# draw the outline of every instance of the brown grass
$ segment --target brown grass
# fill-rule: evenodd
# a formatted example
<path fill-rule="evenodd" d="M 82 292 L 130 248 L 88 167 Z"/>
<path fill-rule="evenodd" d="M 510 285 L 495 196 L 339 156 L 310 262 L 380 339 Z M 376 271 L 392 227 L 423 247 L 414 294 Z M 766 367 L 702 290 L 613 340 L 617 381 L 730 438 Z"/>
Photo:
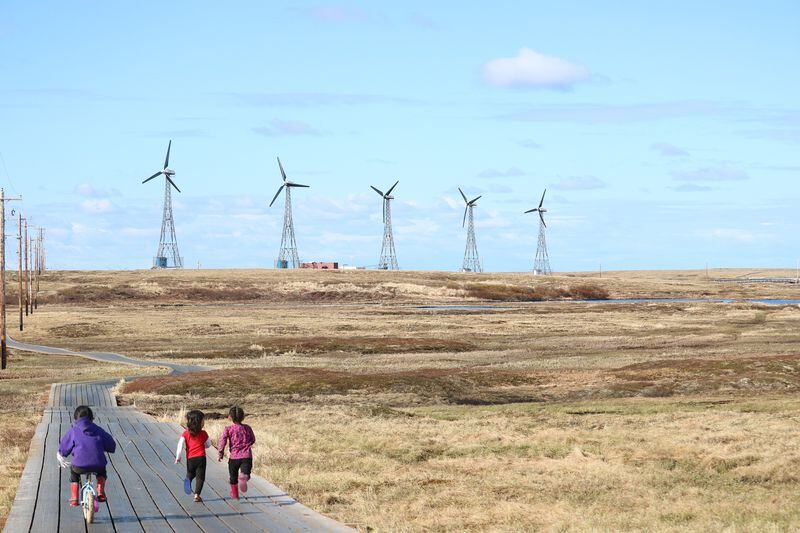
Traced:
<path fill-rule="evenodd" d="M 236 398 L 255 395 L 266 396 L 272 401 L 277 397 L 345 395 L 349 394 L 368 395 L 382 394 L 403 398 L 402 404 L 431 404 L 446 403 L 478 405 L 530 401 L 529 397 L 511 391 L 501 392 L 496 389 L 534 384 L 539 380 L 533 374 L 518 371 L 478 370 L 420 370 L 397 372 L 356 373 L 315 369 L 274 367 L 266 371 L 256 368 L 244 368 L 206 372 L 200 375 L 188 375 L 176 377 L 142 378 L 125 386 L 124 393 L 146 393 L 164 395 L 195 396 L 205 398 L 222 398 L 225 404 L 236 403 Z"/>
<path fill-rule="evenodd" d="M 468 297 L 491 301 L 526 302 L 572 299 L 581 300 L 601 300 L 608 299 L 609 293 L 605 288 L 590 284 L 581 284 L 569 286 L 560 286 L 545 284 L 541 284 L 534 286 L 516 285 L 492 283 L 469 283 L 462 285 L 451 283 L 447 287 L 463 291 Z"/>
<path fill-rule="evenodd" d="M 796 286 L 719 284 L 706 281 L 702 272 L 633 272 L 535 277 L 525 274 L 490 274 L 351 272 L 185 271 L 181 272 L 56 273 L 45 283 L 50 295 L 74 286 L 127 286 L 145 296 L 47 306 L 25 332 L 25 340 L 93 350 L 121 351 L 144 357 L 173 358 L 216 366 L 216 371 L 186 378 L 142 380 L 123 394 L 126 401 L 166 418 L 189 406 L 207 410 L 213 420 L 235 402 L 243 406 L 258 434 L 256 469 L 308 505 L 367 531 L 446 531 L 595 530 L 706 531 L 795 530 L 800 523 L 796 483 L 800 476 L 800 457 L 795 451 L 800 331 L 799 307 L 709 303 L 589 304 L 568 301 L 599 297 L 673 297 L 792 298 Z M 255 300 L 169 301 L 169 291 L 193 287 L 235 292 L 244 289 L 259 294 Z M 484 301 L 505 301 L 501 307 L 474 311 L 434 311 L 417 307 Z M 221 422 L 208 422 L 213 437 L 221 430 Z"/>

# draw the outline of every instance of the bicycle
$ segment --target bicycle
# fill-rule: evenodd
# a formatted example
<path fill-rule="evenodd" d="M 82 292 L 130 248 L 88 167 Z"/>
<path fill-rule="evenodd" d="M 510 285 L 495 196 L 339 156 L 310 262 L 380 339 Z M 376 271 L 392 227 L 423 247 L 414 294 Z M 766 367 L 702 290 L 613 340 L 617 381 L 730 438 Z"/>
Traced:
<path fill-rule="evenodd" d="M 93 523 L 94 516 L 99 510 L 99 503 L 96 490 L 93 483 L 93 479 L 94 473 L 90 472 L 81 475 L 81 479 L 85 474 L 87 482 L 83 483 L 79 491 L 79 505 L 81 506 L 86 523 L 89 524 Z M 61 468 L 69 468 L 72 464 L 59 455 L 58 460 Z"/>

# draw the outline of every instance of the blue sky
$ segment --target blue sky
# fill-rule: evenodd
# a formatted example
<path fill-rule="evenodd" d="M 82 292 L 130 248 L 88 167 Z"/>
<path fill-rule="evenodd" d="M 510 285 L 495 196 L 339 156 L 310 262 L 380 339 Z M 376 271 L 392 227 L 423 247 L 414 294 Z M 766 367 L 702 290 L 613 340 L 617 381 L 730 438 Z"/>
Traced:
<path fill-rule="evenodd" d="M 4 0 L 0 5 L 0 182 L 10 194 L 23 194 L 27 216 L 48 229 L 50 265 L 59 268 L 148 268 L 157 247 L 163 187 L 157 180 L 141 186 L 141 181 L 161 167 L 168 139 L 173 139 L 171 164 L 183 193 L 174 195 L 179 246 L 187 264 L 214 267 L 272 266 L 279 246 L 283 206 L 266 207 L 280 183 L 275 157 L 280 156 L 291 179 L 313 186 L 294 194 L 297 237 L 301 259 L 377 265 L 382 232 L 380 199 L 368 186 L 384 188 L 399 179 L 393 212 L 400 268 L 457 270 L 466 244 L 458 185 L 470 194 L 483 194 L 476 212 L 478 246 L 487 271 L 530 270 L 536 245 L 536 215 L 523 215 L 548 187 L 548 243 L 553 269 L 699 268 L 711 266 L 793 266 L 800 255 L 798 213 L 800 162 L 800 4 L 791 1 L 741 2 L 502 2 L 465 6 L 463 2 L 341 3 L 293 2 L 29 2 Z"/>

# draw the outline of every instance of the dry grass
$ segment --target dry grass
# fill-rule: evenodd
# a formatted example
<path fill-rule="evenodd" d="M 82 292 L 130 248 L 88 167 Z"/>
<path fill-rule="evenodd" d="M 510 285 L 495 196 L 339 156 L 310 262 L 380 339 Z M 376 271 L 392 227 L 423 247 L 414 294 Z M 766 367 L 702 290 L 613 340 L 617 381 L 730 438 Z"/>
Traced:
<path fill-rule="evenodd" d="M 702 272 L 634 272 L 540 278 L 519 274 L 484 274 L 353 272 L 186 272 L 56 273 L 45 284 L 50 295 L 67 294 L 77 285 L 98 288 L 95 296 L 44 308 L 25 334 L 26 340 L 91 350 L 105 350 L 214 365 L 218 370 L 196 376 L 145 379 L 126 387 L 125 400 L 160 416 L 172 417 L 189 406 L 222 416 L 233 402 L 244 406 L 258 435 L 256 469 L 305 503 L 342 521 L 381 531 L 657 530 L 797 530 L 800 459 L 795 445 L 800 403 L 796 398 L 800 383 L 800 309 L 796 306 L 698 303 L 598 304 L 572 303 L 568 299 L 667 297 L 795 298 L 797 286 L 707 283 Z M 502 310 L 423 310 L 418 306 L 482 301 L 503 301 Z M 208 428 L 217 436 L 223 423 L 212 420 Z M 257 296 L 232 297 L 243 289 Z M 762 277 L 788 274 L 763 271 Z"/>

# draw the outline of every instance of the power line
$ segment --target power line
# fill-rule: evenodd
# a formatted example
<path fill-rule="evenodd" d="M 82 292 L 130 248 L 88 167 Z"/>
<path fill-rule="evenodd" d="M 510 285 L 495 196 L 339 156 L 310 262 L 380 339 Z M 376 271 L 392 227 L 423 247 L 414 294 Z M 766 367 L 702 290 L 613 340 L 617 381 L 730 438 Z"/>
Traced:
<path fill-rule="evenodd" d="M 8 181 L 9 185 L 15 194 L 19 196 L 20 195 L 16 188 L 15 187 L 9 173 L 8 172 L 7 168 L 2 152 L 0 152 L 0 162 L 2 162 L 3 167 L 6 177 L 7 182 Z"/>

